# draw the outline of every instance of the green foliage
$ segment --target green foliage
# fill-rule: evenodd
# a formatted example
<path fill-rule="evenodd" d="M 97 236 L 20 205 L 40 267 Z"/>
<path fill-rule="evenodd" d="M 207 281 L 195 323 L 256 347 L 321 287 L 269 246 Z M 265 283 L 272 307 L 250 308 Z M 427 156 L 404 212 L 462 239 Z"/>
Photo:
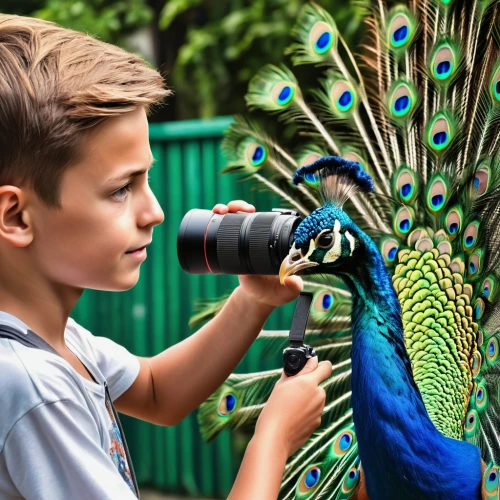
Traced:
<path fill-rule="evenodd" d="M 186 117 L 199 116 L 206 118 L 216 115 L 236 113 L 242 111 L 242 99 L 249 81 L 262 65 L 269 63 L 276 64 L 282 61 L 285 49 L 292 41 L 291 32 L 300 8 L 307 0 L 210 0 L 202 2 L 198 0 L 169 0 L 162 11 L 160 29 L 170 27 L 178 15 L 188 19 L 187 41 L 181 46 L 176 64 L 172 72 L 170 83 L 176 91 L 179 106 L 185 106 L 180 113 Z M 318 4 L 326 8 L 335 18 L 341 32 L 348 42 L 354 41 L 361 27 L 363 7 L 369 4 L 369 0 L 354 3 L 348 0 L 319 0 Z M 186 103 L 194 103 L 195 108 L 186 107 Z"/>
<path fill-rule="evenodd" d="M 47 0 L 42 7 L 29 15 L 54 22 L 62 26 L 91 34 L 104 41 L 115 44 L 121 44 L 123 37 L 144 26 L 151 22 L 153 15 L 152 9 L 146 5 L 146 0 Z"/>

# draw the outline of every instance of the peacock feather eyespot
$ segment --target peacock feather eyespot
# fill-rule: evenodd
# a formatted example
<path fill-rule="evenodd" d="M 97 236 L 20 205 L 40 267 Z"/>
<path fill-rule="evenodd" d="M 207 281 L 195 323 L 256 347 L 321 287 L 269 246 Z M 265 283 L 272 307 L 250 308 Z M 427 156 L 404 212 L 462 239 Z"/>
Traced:
<path fill-rule="evenodd" d="M 411 83 L 404 81 L 399 81 L 394 84 L 390 94 L 389 92 L 388 107 L 389 115 L 396 121 L 408 117 L 415 108 L 417 101 L 417 94 L 414 87 Z"/>
<path fill-rule="evenodd" d="M 493 275 L 488 275 L 484 280 L 480 288 L 480 292 L 489 302 L 493 302 L 496 298 L 497 293 L 497 278 Z"/>
<path fill-rule="evenodd" d="M 479 428 L 479 422 L 477 410 L 473 409 L 467 413 L 464 426 L 464 436 L 469 439 L 475 435 Z"/>
<path fill-rule="evenodd" d="M 409 233 L 413 226 L 414 220 L 413 210 L 409 207 L 401 207 L 397 212 L 394 221 L 394 229 L 398 236 L 403 237 Z"/>
<path fill-rule="evenodd" d="M 454 124 L 450 114 L 443 112 L 438 112 L 431 121 L 428 127 L 428 146 L 434 151 L 438 153 L 446 149 L 450 144 L 454 137 Z"/>
<path fill-rule="evenodd" d="M 272 88 L 271 94 L 273 101 L 279 106 L 283 107 L 289 104 L 292 99 L 293 99 L 294 95 L 294 85 L 290 82 L 279 82 Z"/>
<path fill-rule="evenodd" d="M 499 472 L 497 466 L 493 465 L 493 466 L 485 471 L 483 479 L 484 486 L 487 494 L 486 498 L 494 500 L 498 498 L 499 483 Z"/>
<path fill-rule="evenodd" d="M 475 395 L 475 402 L 477 411 L 479 412 L 485 409 L 488 403 L 488 396 L 485 381 L 480 381 L 482 382 L 478 383 L 476 388 Z"/>
<path fill-rule="evenodd" d="M 490 93 L 494 104 L 500 104 L 500 62 L 498 62 L 492 74 L 493 75 L 490 82 Z"/>
<path fill-rule="evenodd" d="M 472 200 L 474 200 L 480 197 L 488 190 L 490 179 L 490 167 L 486 164 L 482 164 L 476 171 L 470 187 L 470 196 Z"/>
<path fill-rule="evenodd" d="M 313 465 L 308 467 L 303 473 L 301 477 L 297 486 L 298 493 L 303 494 L 308 493 L 317 486 L 321 477 L 321 470 L 319 465 Z"/>
<path fill-rule="evenodd" d="M 474 354 L 472 361 L 471 371 L 473 378 L 477 377 L 478 374 L 480 370 L 482 362 L 482 358 L 480 352 L 477 350 Z"/>
<path fill-rule="evenodd" d="M 329 94 L 334 114 L 342 118 L 350 116 L 357 103 L 357 95 L 352 85 L 347 80 L 338 80 L 331 85 Z"/>
<path fill-rule="evenodd" d="M 499 355 L 499 346 L 498 341 L 496 337 L 492 337 L 488 342 L 486 346 L 485 354 L 487 362 L 490 363 L 494 363 L 497 359 Z"/>
<path fill-rule="evenodd" d="M 223 417 L 228 417 L 232 413 L 233 413 L 236 407 L 237 403 L 237 399 L 235 395 L 231 393 L 228 393 L 223 396 L 220 401 L 218 407 L 218 414 Z"/>
<path fill-rule="evenodd" d="M 430 212 L 434 214 L 437 214 L 441 212 L 445 206 L 448 199 L 448 183 L 444 177 L 440 174 L 435 174 L 432 178 L 427 189 L 426 202 L 427 200 L 427 207 Z"/>
<path fill-rule="evenodd" d="M 356 441 L 354 432 L 349 430 L 345 430 L 337 435 L 332 445 L 332 452 L 335 457 L 340 457 L 346 454 Z"/>
<path fill-rule="evenodd" d="M 394 195 L 403 203 L 412 203 L 418 195 L 418 179 L 415 172 L 414 172 L 407 167 L 403 166 L 394 174 L 392 181 Z"/>
<path fill-rule="evenodd" d="M 483 265 L 483 253 L 484 253 L 482 249 L 476 249 L 470 256 L 468 266 L 468 271 L 467 275 L 469 278 L 473 278 L 477 276 L 481 273 Z"/>
<path fill-rule="evenodd" d="M 399 50 L 406 49 L 413 39 L 416 29 L 416 24 L 409 10 L 403 6 L 399 6 L 395 10 L 388 23 L 388 39 L 390 48 L 394 50 Z"/>
<path fill-rule="evenodd" d="M 269 64 L 259 70 L 255 76 L 250 81 L 245 99 L 250 110 L 257 109 L 272 112 L 285 112 L 295 102 L 295 98 L 301 96 L 300 90 L 296 79 L 292 72 L 284 65 L 276 66 Z"/>
<path fill-rule="evenodd" d="M 483 299 L 481 298 L 477 298 L 474 304 L 473 311 L 473 319 L 476 321 L 480 320 L 484 314 L 485 308 L 485 303 Z"/>
<path fill-rule="evenodd" d="M 458 205 L 456 205 L 448 210 L 444 218 L 444 225 L 451 241 L 452 241 L 457 237 L 461 230 L 463 223 L 463 212 L 462 208 Z"/>
<path fill-rule="evenodd" d="M 463 246 L 464 250 L 469 251 L 473 249 L 477 243 L 479 230 L 479 221 L 473 221 L 467 226 L 464 232 L 463 237 Z"/>
<path fill-rule="evenodd" d="M 456 71 L 458 58 L 459 58 L 458 49 L 448 41 L 443 41 L 435 49 L 431 59 L 431 68 L 432 74 L 437 83 L 444 83 L 451 79 Z"/>
<path fill-rule="evenodd" d="M 328 24 L 322 21 L 318 21 L 311 30 L 309 41 L 312 49 L 316 54 L 322 55 L 329 51 L 336 42 L 336 34 Z"/>
<path fill-rule="evenodd" d="M 359 477 L 360 475 L 358 466 L 352 466 L 348 471 L 345 476 L 344 480 L 342 484 L 342 493 L 347 494 L 352 493 L 356 487 L 359 481 Z M 340 497 L 343 498 L 349 498 L 347 497 Z"/>
<path fill-rule="evenodd" d="M 246 156 L 248 161 L 250 165 L 255 167 L 263 164 L 267 157 L 266 148 L 261 144 L 257 142 L 253 142 L 247 146 Z"/>
<path fill-rule="evenodd" d="M 314 298 L 313 303 L 313 308 L 317 311 L 323 313 L 330 311 L 335 304 L 335 297 L 331 292 L 327 291 L 322 291 Z"/>
<path fill-rule="evenodd" d="M 382 240 L 381 245 L 381 252 L 387 265 L 391 265 L 395 262 L 399 248 L 399 243 L 396 239 L 388 237 Z"/>

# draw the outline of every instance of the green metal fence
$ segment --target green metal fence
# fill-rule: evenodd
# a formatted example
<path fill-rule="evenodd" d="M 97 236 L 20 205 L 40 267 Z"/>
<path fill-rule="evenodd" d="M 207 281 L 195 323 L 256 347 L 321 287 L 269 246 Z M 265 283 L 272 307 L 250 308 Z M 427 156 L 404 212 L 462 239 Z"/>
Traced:
<path fill-rule="evenodd" d="M 159 161 L 150 172 L 150 184 L 165 213 L 165 221 L 154 229 L 153 243 L 148 249 L 148 259 L 142 264 L 140 281 L 133 289 L 122 293 L 87 290 L 72 314 L 73 318 L 96 335 L 108 336 L 138 356 L 153 356 L 192 334 L 195 330 L 187 327 L 196 299 L 214 299 L 233 290 L 239 284 L 236 276 L 191 276 L 182 271 L 177 259 L 176 248 L 177 231 L 184 214 L 192 208 L 211 208 L 218 202 L 226 203 L 233 199 L 243 199 L 255 205 L 257 211 L 266 211 L 278 206 L 277 199 L 269 194 L 252 191 L 250 182 L 240 182 L 233 176 L 219 174 L 225 162 L 220 149 L 222 132 L 231 122 L 231 117 L 222 117 L 209 121 L 189 121 L 150 125 L 150 139 L 153 155 Z M 176 427 L 168 428 L 156 426 L 127 417 L 123 421 L 139 483 L 166 491 L 184 494 L 225 498 L 230 490 L 241 460 L 241 443 L 231 434 L 224 432 L 213 442 L 207 445 L 202 441 L 194 413 Z M 257 342 L 250 350 L 238 368 L 238 373 L 280 367 L 279 354 L 264 358 Z M 293 303 L 275 311 L 266 324 L 266 328 L 284 329 L 289 327 L 293 311 Z"/>

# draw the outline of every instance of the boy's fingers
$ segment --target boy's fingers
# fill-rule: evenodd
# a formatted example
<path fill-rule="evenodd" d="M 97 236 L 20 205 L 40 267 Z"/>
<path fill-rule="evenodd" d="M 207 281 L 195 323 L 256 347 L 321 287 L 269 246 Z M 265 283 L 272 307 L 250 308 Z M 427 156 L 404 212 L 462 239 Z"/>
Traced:
<path fill-rule="evenodd" d="M 255 207 L 253 205 L 249 204 L 243 200 L 234 200 L 228 203 L 228 210 L 231 212 L 243 211 L 247 212 L 251 212 L 255 211 Z"/>
<path fill-rule="evenodd" d="M 332 365 L 330 361 L 323 361 L 318 364 L 316 369 L 307 376 L 312 377 L 318 384 L 327 379 L 331 375 L 332 371 Z"/>
<path fill-rule="evenodd" d="M 228 212 L 228 208 L 226 205 L 219 203 L 214 206 L 212 210 L 215 213 L 221 214 L 225 214 Z"/>

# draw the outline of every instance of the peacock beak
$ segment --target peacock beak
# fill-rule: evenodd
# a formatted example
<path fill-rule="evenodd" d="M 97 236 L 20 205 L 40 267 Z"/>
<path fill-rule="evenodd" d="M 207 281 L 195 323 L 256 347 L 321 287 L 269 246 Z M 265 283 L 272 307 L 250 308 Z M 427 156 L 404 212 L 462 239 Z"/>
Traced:
<path fill-rule="evenodd" d="M 302 255 L 301 251 L 295 248 L 294 244 L 287 257 L 283 261 L 281 265 L 279 274 L 280 282 L 283 286 L 285 278 L 294 274 L 303 269 L 319 265 L 318 263 L 309 261 L 308 256 L 312 253 L 311 251 L 305 256 Z"/>

